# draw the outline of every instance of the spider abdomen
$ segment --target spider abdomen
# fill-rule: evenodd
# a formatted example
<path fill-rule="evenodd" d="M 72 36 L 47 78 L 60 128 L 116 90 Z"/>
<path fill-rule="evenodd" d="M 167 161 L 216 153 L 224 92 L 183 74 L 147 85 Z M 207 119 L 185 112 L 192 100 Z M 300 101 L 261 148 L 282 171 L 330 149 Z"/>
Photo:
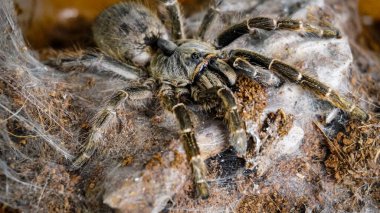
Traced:
<path fill-rule="evenodd" d="M 93 34 L 95 42 L 102 51 L 111 56 L 124 60 L 132 61 L 134 63 L 138 65 L 144 65 L 151 59 L 151 44 L 157 37 L 167 39 L 168 35 L 163 24 L 159 20 L 151 11 L 142 5 L 130 2 L 126 3 L 124 2 L 112 6 L 102 12 L 97 18 L 93 26 Z"/>

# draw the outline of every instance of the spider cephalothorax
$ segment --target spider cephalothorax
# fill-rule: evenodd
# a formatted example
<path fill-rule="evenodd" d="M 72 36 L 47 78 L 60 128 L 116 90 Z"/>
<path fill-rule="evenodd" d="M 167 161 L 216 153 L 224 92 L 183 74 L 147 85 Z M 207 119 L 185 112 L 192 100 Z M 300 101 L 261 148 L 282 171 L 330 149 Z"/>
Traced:
<path fill-rule="evenodd" d="M 172 51 L 165 50 L 166 53 L 160 53 L 155 56 L 152 61 L 149 67 L 149 74 L 153 77 L 162 81 L 170 81 L 174 85 L 188 85 L 196 81 L 202 73 L 204 73 L 208 63 L 212 60 L 216 59 L 216 51 L 213 47 L 206 43 L 195 40 L 187 40 L 177 46 L 174 44 L 170 46 L 174 47 Z"/>
<path fill-rule="evenodd" d="M 148 9 L 138 3 L 120 3 L 112 6 L 99 15 L 93 27 L 94 40 L 101 52 L 88 54 L 80 58 L 68 58 L 58 61 L 60 66 L 71 66 L 82 65 L 98 69 L 111 71 L 128 79 L 143 79 L 141 85 L 121 89 L 116 92 L 94 118 L 90 132 L 83 150 L 73 163 L 73 168 L 79 168 L 89 159 L 96 150 L 96 146 L 106 128 L 115 116 L 115 109 L 126 101 L 143 100 L 152 98 L 154 91 L 158 91 L 163 107 L 175 115 L 179 124 L 179 133 L 189 161 L 191 165 L 198 195 L 203 198 L 208 197 L 208 190 L 206 178 L 206 166 L 201 158 L 194 131 L 187 107 L 182 101 L 183 96 L 189 97 L 193 103 L 215 107 L 216 103 L 220 104 L 229 130 L 229 142 L 239 156 L 244 156 L 247 148 L 247 139 L 244 123 L 238 113 L 238 107 L 234 96 L 230 89 L 235 83 L 238 74 L 254 79 L 267 79 L 261 77 L 268 74 L 260 72 L 255 66 L 259 66 L 272 71 L 281 76 L 310 90 L 320 97 L 335 106 L 349 113 L 352 117 L 364 120 L 369 119 L 367 113 L 326 85 L 308 75 L 285 63 L 249 50 L 241 49 L 226 51 L 222 49 L 239 37 L 243 35 L 259 29 L 270 31 L 275 30 L 296 30 L 323 38 L 340 38 L 338 30 L 328 29 L 321 29 L 297 20 L 287 19 L 276 20 L 264 17 L 254 17 L 232 26 L 221 32 L 216 38 L 214 43 L 207 43 L 201 40 L 209 24 L 218 14 L 215 8 L 211 8 L 203 21 L 196 39 L 185 39 L 177 0 L 162 0 L 160 1 L 168 16 L 172 27 L 169 34 L 159 19 Z M 263 83 L 267 85 L 278 85 L 279 80 L 271 80 Z"/>

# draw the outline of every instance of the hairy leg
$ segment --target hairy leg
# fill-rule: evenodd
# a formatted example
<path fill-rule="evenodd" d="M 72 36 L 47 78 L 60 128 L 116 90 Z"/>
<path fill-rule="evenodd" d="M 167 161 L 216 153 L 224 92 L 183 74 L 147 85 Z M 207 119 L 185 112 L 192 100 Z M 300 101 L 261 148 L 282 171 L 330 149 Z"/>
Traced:
<path fill-rule="evenodd" d="M 282 82 L 281 79 L 272 73 L 263 69 L 263 68 L 256 66 L 254 66 L 244 59 L 240 58 L 237 58 L 233 63 L 233 67 L 235 68 L 239 71 L 244 75 L 252 79 L 257 81 L 262 84 L 268 86 L 278 87 Z"/>
<path fill-rule="evenodd" d="M 174 40 L 182 39 L 186 38 L 183 27 L 182 14 L 181 16 L 180 6 L 177 0 L 160 0 L 161 5 L 164 9 L 164 15 L 168 16 L 167 18 L 169 19 L 171 30 L 172 35 Z"/>
<path fill-rule="evenodd" d="M 301 85 L 301 86 L 310 90 L 322 99 L 327 101 L 334 106 L 339 108 L 345 111 L 355 118 L 365 121 L 369 119 L 369 115 L 362 109 L 357 106 L 346 98 L 342 96 L 328 86 L 307 74 L 303 73 L 299 70 L 279 60 L 270 58 L 262 55 L 258 53 L 252 51 L 241 49 L 237 49 L 229 52 L 230 63 L 234 64 L 236 60 L 243 59 L 247 60 L 250 64 L 257 65 L 261 66 L 267 69 L 275 72 L 294 83 Z"/>
<path fill-rule="evenodd" d="M 305 34 L 316 36 L 322 38 L 341 38 L 340 32 L 336 29 L 322 29 L 318 27 L 305 23 L 301 20 L 287 19 L 280 19 L 278 20 L 270 18 L 264 17 L 255 17 L 246 20 L 242 22 L 231 26 L 222 32 L 218 35 L 215 42 L 215 46 L 220 49 L 228 45 L 235 40 L 241 36 L 248 33 L 253 32 L 257 29 L 268 30 L 266 31 L 281 30 L 287 30 L 296 31 Z"/>
<path fill-rule="evenodd" d="M 214 87 L 209 89 L 201 91 L 194 91 L 194 99 L 201 103 L 206 103 L 213 99 L 218 98 L 220 99 L 224 109 L 225 114 L 224 117 L 227 122 L 228 127 L 229 131 L 230 144 L 236 151 L 238 156 L 243 156 L 246 154 L 247 146 L 247 138 L 245 130 L 245 126 L 238 112 L 238 107 L 234 96 L 232 92 L 229 88 L 225 87 Z"/>
<path fill-rule="evenodd" d="M 163 106 L 169 111 L 173 113 L 178 121 L 180 128 L 180 137 L 187 155 L 187 159 L 191 166 L 197 193 L 197 197 L 198 196 L 204 199 L 209 196 L 208 187 L 205 176 L 207 171 L 206 166 L 203 160 L 200 155 L 200 151 L 197 143 L 195 137 L 194 129 L 188 110 L 184 104 L 178 102 L 176 97 L 171 86 L 167 85 L 163 85 L 160 92 L 160 96 L 162 100 Z"/>
<path fill-rule="evenodd" d="M 202 22 L 198 30 L 198 38 L 201 38 L 199 39 L 204 40 L 204 37 L 207 31 L 214 21 L 220 14 L 218 7 L 222 2 L 224 0 L 212 0 L 210 8 L 208 10 L 203 18 Z"/>
<path fill-rule="evenodd" d="M 127 79 L 137 79 L 142 72 L 142 70 L 138 68 L 131 65 L 126 64 L 100 53 L 87 52 L 80 55 L 71 56 L 67 55 L 56 59 L 49 60 L 45 62 L 48 65 L 56 67 L 59 69 L 68 70 L 77 69 L 75 68 L 93 69 L 96 71 L 104 71 L 113 73 L 121 76 Z"/>
<path fill-rule="evenodd" d="M 126 101 L 135 101 L 147 99 L 151 98 L 153 94 L 150 87 L 141 85 L 143 86 L 132 87 L 128 87 L 120 90 L 115 93 L 111 97 L 100 111 L 96 114 L 91 123 L 91 127 L 90 131 L 83 148 L 79 156 L 73 161 L 72 165 L 72 169 L 77 169 L 83 166 L 89 159 L 94 153 L 100 140 L 102 140 L 104 132 L 106 131 L 110 124 L 114 122 L 116 117 L 116 109 L 122 104 Z"/>

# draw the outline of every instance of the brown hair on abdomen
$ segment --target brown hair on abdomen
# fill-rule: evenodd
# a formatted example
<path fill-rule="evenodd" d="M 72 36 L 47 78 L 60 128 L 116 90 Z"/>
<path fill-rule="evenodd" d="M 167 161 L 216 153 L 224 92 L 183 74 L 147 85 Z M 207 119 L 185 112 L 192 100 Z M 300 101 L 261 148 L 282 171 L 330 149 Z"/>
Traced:
<path fill-rule="evenodd" d="M 148 9 L 142 5 L 131 2 L 122 2 L 108 8 L 99 15 L 95 21 L 92 29 L 95 42 L 102 51 L 110 56 L 123 60 L 128 60 L 138 65 L 144 65 L 151 59 L 151 49 L 150 45 L 152 41 L 159 37 L 167 39 L 168 35 L 164 26 L 156 16 Z"/>

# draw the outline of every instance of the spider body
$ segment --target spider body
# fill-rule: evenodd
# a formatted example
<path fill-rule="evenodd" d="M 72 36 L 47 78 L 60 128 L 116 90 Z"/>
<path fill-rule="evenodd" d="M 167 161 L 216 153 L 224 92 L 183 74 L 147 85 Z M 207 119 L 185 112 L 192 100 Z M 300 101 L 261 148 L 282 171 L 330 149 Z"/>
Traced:
<path fill-rule="evenodd" d="M 211 56 L 216 54 L 216 50 L 208 44 L 200 41 L 194 40 L 186 40 L 177 47 L 173 48 L 172 53 L 166 55 L 162 52 L 160 52 L 153 57 L 151 63 L 149 67 L 149 75 L 162 82 L 169 82 L 173 85 L 178 86 L 183 86 L 193 84 L 195 76 L 197 76 L 196 71 L 200 72 L 204 72 L 206 68 L 201 65 L 207 64 L 212 58 L 206 56 Z"/>
<path fill-rule="evenodd" d="M 145 80 L 140 86 L 128 87 L 118 90 L 108 101 L 93 119 L 91 130 L 81 154 L 73 161 L 73 167 L 77 169 L 84 165 L 91 157 L 96 149 L 96 145 L 100 140 L 109 123 L 115 120 L 115 109 L 126 101 L 144 100 L 152 97 L 154 92 L 157 91 L 163 107 L 168 111 L 174 114 L 179 124 L 179 134 L 191 166 L 198 195 L 203 198 L 208 197 L 208 188 L 206 178 L 206 167 L 200 156 L 200 151 L 196 141 L 193 125 L 187 108 L 182 101 L 183 96 L 190 97 L 191 101 L 198 104 L 222 108 L 229 132 L 229 142 L 239 156 L 244 156 L 247 148 L 247 139 L 244 123 L 238 114 L 238 108 L 234 95 L 230 89 L 236 82 L 237 75 L 243 75 L 256 80 L 271 79 L 267 82 L 262 82 L 269 86 L 278 85 L 279 80 L 273 80 L 273 76 L 259 71 L 254 67 L 259 66 L 272 71 L 286 79 L 314 92 L 316 95 L 348 113 L 353 117 L 363 120 L 369 119 L 367 113 L 326 85 L 293 67 L 285 63 L 249 50 L 239 49 L 227 51 L 222 49 L 239 37 L 260 28 L 267 31 L 282 30 L 302 31 L 323 38 L 339 38 L 340 34 L 338 30 L 322 29 L 296 20 L 288 19 L 276 20 L 264 17 L 255 17 L 234 25 L 221 32 L 212 45 L 201 40 L 209 25 L 218 14 L 215 8 L 210 8 L 211 12 L 205 16 L 196 39 L 184 39 L 181 17 L 179 12 L 177 0 L 160 0 L 172 23 L 171 33 L 167 32 L 164 26 L 152 12 L 140 4 L 132 3 L 120 3 L 112 6 L 99 15 L 93 27 L 94 40 L 102 53 L 89 54 L 79 58 L 68 58 L 55 63 L 61 67 L 82 65 L 97 69 L 105 69 L 116 73 L 130 79 L 139 78 Z"/>
<path fill-rule="evenodd" d="M 92 28 L 94 40 L 97 45 L 102 51 L 108 55 L 121 60 L 131 61 L 135 64 L 144 65 L 151 59 L 151 55 L 153 51 L 151 46 L 149 45 L 154 39 L 159 37 L 168 40 L 169 36 L 163 24 L 145 7 L 140 4 L 135 3 L 121 4 L 117 4 L 110 7 L 98 16 Z"/>

